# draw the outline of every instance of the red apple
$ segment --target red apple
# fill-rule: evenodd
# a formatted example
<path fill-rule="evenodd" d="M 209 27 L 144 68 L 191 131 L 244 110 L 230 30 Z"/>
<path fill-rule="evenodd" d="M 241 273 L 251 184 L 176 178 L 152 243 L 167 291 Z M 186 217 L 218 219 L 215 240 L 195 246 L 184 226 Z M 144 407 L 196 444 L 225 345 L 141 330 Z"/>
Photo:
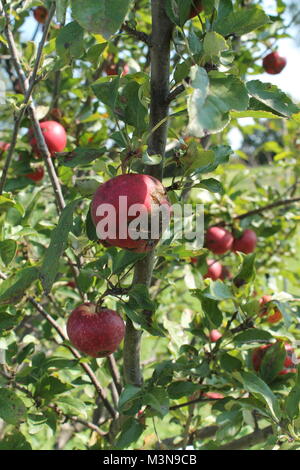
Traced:
<path fill-rule="evenodd" d="M 129 68 L 128 64 L 125 63 L 123 67 L 123 69 L 120 63 L 110 63 L 106 66 L 105 71 L 108 76 L 115 75 L 119 75 L 120 72 L 123 77 L 129 73 Z"/>
<path fill-rule="evenodd" d="M 84 353 L 93 357 L 103 357 L 111 354 L 116 351 L 124 337 L 125 333 L 125 326 L 122 318 L 117 312 L 104 308 L 97 309 L 95 304 L 90 303 L 86 303 L 77 307 L 71 314 L 67 322 L 67 332 L 71 343 L 79 350 Z"/>
<path fill-rule="evenodd" d="M 211 342 L 217 342 L 222 336 L 222 334 L 216 329 L 212 329 L 214 330 L 211 330 L 209 334 L 209 338 Z"/>
<path fill-rule="evenodd" d="M 263 295 L 259 301 L 259 303 L 261 306 L 261 310 L 259 315 L 262 317 L 267 315 L 267 322 L 273 324 L 278 323 L 282 318 L 282 314 L 278 308 L 277 307 L 273 308 L 271 313 L 269 316 L 269 310 L 270 305 L 265 305 L 268 304 L 272 301 L 272 297 L 269 295 Z"/>
<path fill-rule="evenodd" d="M 61 152 L 65 149 L 67 142 L 67 135 L 65 130 L 63 126 L 59 123 L 55 121 L 46 121 L 40 123 L 40 127 L 44 136 L 45 141 L 52 156 L 57 152 Z M 30 143 L 36 152 L 38 153 L 37 147 L 37 143 L 35 137 L 31 137 Z M 33 136 L 33 132 L 34 131 L 30 130 L 30 136 Z"/>
<path fill-rule="evenodd" d="M 294 365 L 292 358 L 294 351 L 293 347 L 290 344 L 286 343 L 285 345 L 286 355 L 284 363 L 284 369 L 279 372 L 278 375 L 284 375 L 288 373 L 292 373 L 297 371 L 295 368 L 290 366 Z M 255 371 L 259 371 L 262 361 L 267 350 L 269 348 L 273 345 L 271 344 L 267 344 L 255 349 L 252 354 L 252 361 L 253 367 Z"/>
<path fill-rule="evenodd" d="M 76 283 L 74 281 L 70 281 L 68 282 L 67 282 L 66 286 L 67 284 L 67 286 L 72 288 L 76 288 Z"/>
<path fill-rule="evenodd" d="M 171 207 L 167 197 L 166 191 L 161 182 L 152 176 L 141 174 L 125 174 L 113 178 L 101 185 L 95 193 L 92 201 L 91 210 L 92 219 L 98 231 L 98 236 L 104 245 L 115 246 L 137 252 L 146 252 L 152 250 L 159 241 L 162 234 L 159 213 L 160 209 L 167 224 L 171 211 Z M 138 219 L 142 221 L 142 227 L 137 223 Z M 132 226 L 136 221 L 137 227 Z"/>
<path fill-rule="evenodd" d="M 41 181 L 44 177 L 44 169 L 42 166 L 38 166 L 33 172 L 26 175 L 26 177 L 30 179 L 35 182 L 37 182 Z"/>
<path fill-rule="evenodd" d="M 190 19 L 198 15 L 203 9 L 202 4 L 202 0 L 193 0 L 192 2 L 191 11 L 190 9 L 189 19 Z"/>
<path fill-rule="evenodd" d="M 263 67 L 266 72 L 270 74 L 278 74 L 283 70 L 286 65 L 287 62 L 285 58 L 280 56 L 278 52 L 277 51 L 273 52 L 272 52 L 263 58 Z"/>
<path fill-rule="evenodd" d="M 215 281 L 216 280 L 221 278 L 222 272 L 222 267 L 221 263 L 211 259 L 207 259 L 207 263 L 208 267 L 207 272 L 203 277 L 206 279 L 207 278 L 209 278 Z"/>
<path fill-rule="evenodd" d="M 225 397 L 222 393 L 214 392 L 207 392 L 203 394 L 203 397 L 205 397 L 209 399 L 215 400 L 219 399 L 223 399 Z"/>
<path fill-rule="evenodd" d="M 48 16 L 48 9 L 43 6 L 38 6 L 34 11 L 33 13 L 36 20 L 38 22 L 44 25 Z"/>
<path fill-rule="evenodd" d="M 232 251 L 236 252 L 239 251 L 246 254 L 250 254 L 251 253 L 255 250 L 257 242 L 257 238 L 256 234 L 253 230 L 249 229 L 246 229 L 242 234 L 240 238 L 235 238 L 232 247 Z"/>
<path fill-rule="evenodd" d="M 230 250 L 231 250 L 233 242 L 233 237 L 231 233 L 227 230 L 221 227 L 216 226 L 209 228 L 206 234 L 205 247 L 214 253 L 220 255 L 225 253 Z"/>
<path fill-rule="evenodd" d="M 6 142 L 2 141 L 0 141 L 0 154 L 4 153 L 6 151 L 10 148 L 10 144 Z"/>

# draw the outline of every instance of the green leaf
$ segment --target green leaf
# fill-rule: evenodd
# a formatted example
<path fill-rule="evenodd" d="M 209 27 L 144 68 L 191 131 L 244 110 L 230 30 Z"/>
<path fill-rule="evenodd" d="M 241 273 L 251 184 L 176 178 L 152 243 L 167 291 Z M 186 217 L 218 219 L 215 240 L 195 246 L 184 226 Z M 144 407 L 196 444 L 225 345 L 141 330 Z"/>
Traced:
<path fill-rule="evenodd" d="M 249 94 L 255 98 L 259 102 L 270 110 L 273 110 L 279 113 L 285 117 L 291 117 L 295 113 L 299 112 L 299 108 L 291 101 L 291 99 L 276 86 L 269 83 L 264 83 L 258 80 L 252 80 L 246 84 Z"/>
<path fill-rule="evenodd" d="M 17 425 L 26 415 L 26 408 L 21 398 L 17 396 L 15 392 L 11 390 L 2 388 L 0 391 L 0 416 L 3 420 L 9 424 Z"/>
<path fill-rule="evenodd" d="M 272 415 L 278 423 L 281 416 L 281 413 L 278 401 L 276 397 L 266 383 L 261 379 L 254 374 L 248 372 L 244 372 L 240 374 L 245 388 L 249 392 L 259 396 L 267 405 Z"/>
<path fill-rule="evenodd" d="M 48 401 L 60 394 L 64 393 L 71 389 L 71 385 L 62 383 L 57 377 L 49 376 L 43 376 L 35 385 L 35 396 L 43 398 Z"/>
<path fill-rule="evenodd" d="M 218 301 L 205 297 L 202 292 L 198 291 L 195 292 L 197 296 L 201 302 L 202 309 L 208 319 L 212 322 L 213 326 L 217 328 L 221 325 L 223 318 L 222 313 L 218 307 Z"/>
<path fill-rule="evenodd" d="M 196 186 L 198 187 L 206 189 L 211 192 L 214 193 L 218 193 L 222 195 L 225 193 L 224 188 L 221 182 L 213 178 L 211 178 L 207 179 L 201 180 L 200 184 Z"/>
<path fill-rule="evenodd" d="M 237 11 L 233 12 L 230 12 L 228 16 L 220 18 L 214 25 L 214 29 L 223 36 L 227 36 L 234 33 L 235 35 L 240 36 L 246 34 L 259 28 L 266 24 L 270 23 L 270 19 L 259 6 L 251 6 L 246 8 L 241 8 Z"/>
<path fill-rule="evenodd" d="M 175 24 L 181 27 L 182 27 L 189 18 L 189 16 L 192 5 L 193 0 L 165 0 L 164 4 L 165 10 L 171 21 Z"/>
<path fill-rule="evenodd" d="M 120 412 L 123 412 L 129 409 L 132 405 L 134 401 L 141 398 L 141 394 L 142 394 L 141 388 L 130 384 L 129 384 L 124 387 L 119 399 L 118 408 Z"/>
<path fill-rule="evenodd" d="M 220 164 L 227 163 L 230 157 L 230 155 L 233 153 L 232 148 L 226 145 L 218 145 L 220 146 L 215 146 L 210 149 L 214 152 L 214 161 L 211 163 L 202 167 L 198 168 L 195 172 L 195 174 L 200 174 L 209 173 L 215 170 Z"/>
<path fill-rule="evenodd" d="M 233 337 L 234 344 L 239 345 L 249 343 L 263 343 L 268 342 L 273 339 L 273 337 L 268 331 L 262 330 L 256 328 L 252 328 L 237 334 L 237 335 Z"/>
<path fill-rule="evenodd" d="M 143 432 L 145 428 L 145 426 L 143 425 L 135 419 L 133 418 L 128 418 L 124 425 L 115 445 L 117 449 L 122 449 L 126 448 L 131 444 L 137 441 Z"/>
<path fill-rule="evenodd" d="M 118 91 L 120 79 L 119 77 L 113 78 L 107 77 L 103 77 L 93 83 L 92 88 L 97 98 L 104 104 L 113 110 L 115 109 L 115 107 L 118 95 Z"/>
<path fill-rule="evenodd" d="M 112 35 L 118 31 L 123 22 L 129 8 L 130 0 L 114 0 L 113 2 L 110 0 L 72 0 L 72 15 L 84 29 L 91 33 L 101 34 L 104 38 L 109 39 Z"/>
<path fill-rule="evenodd" d="M 0 305 L 11 304 L 9 303 L 15 304 L 20 301 L 27 292 L 33 282 L 37 280 L 39 276 L 39 270 L 35 267 L 28 267 L 18 271 L 17 273 L 1 283 L 0 286 Z"/>
<path fill-rule="evenodd" d="M 78 166 L 84 167 L 88 165 L 95 160 L 102 156 L 106 151 L 106 147 L 101 147 L 100 149 L 84 148 L 78 147 L 71 152 L 57 154 L 59 163 L 67 167 L 74 168 Z"/>
<path fill-rule="evenodd" d="M 277 377 L 279 372 L 284 368 L 284 363 L 286 356 L 286 351 L 283 342 L 278 341 L 269 348 L 266 351 L 263 357 L 261 364 L 259 368 L 259 373 L 261 377 L 266 383 L 270 383 Z"/>
<path fill-rule="evenodd" d="M 126 250 L 122 250 L 122 251 L 117 252 L 116 256 L 113 257 L 113 263 L 112 272 L 115 274 L 119 274 L 131 265 L 133 265 L 138 261 L 144 258 L 147 255 L 144 253 L 134 253 Z"/>
<path fill-rule="evenodd" d="M 80 25 L 75 21 L 74 21 L 61 28 L 56 40 L 56 49 L 59 56 L 65 60 L 69 61 L 74 58 L 79 58 L 83 55 L 85 51 L 84 42 L 84 31 Z"/>
<path fill-rule="evenodd" d="M 175 382 L 173 382 L 168 388 L 168 394 L 171 399 L 179 399 L 179 398 L 191 395 L 196 391 L 199 390 L 199 385 L 191 382 L 179 381 Z"/>
<path fill-rule="evenodd" d="M 233 282 L 236 287 L 240 287 L 250 282 L 254 279 L 256 274 L 255 267 L 255 253 L 251 253 L 253 254 L 246 255 L 242 255 L 243 257 L 243 262 L 239 272 L 236 277 L 235 277 Z"/>
<path fill-rule="evenodd" d="M 14 258 L 16 253 L 17 248 L 17 244 L 15 240 L 7 239 L 8 240 L 1 241 L 0 244 L 0 255 L 3 262 L 6 266 L 8 266 Z"/>
<path fill-rule="evenodd" d="M 235 370 L 239 370 L 242 369 L 243 366 L 241 361 L 235 357 L 225 352 L 221 354 L 220 360 L 220 364 L 223 369 L 228 372 L 231 372 Z"/>
<path fill-rule="evenodd" d="M 204 296 L 213 300 L 222 301 L 220 300 L 225 300 L 233 298 L 233 295 L 231 291 L 230 287 L 229 287 L 221 281 L 210 282 L 209 290 L 205 291 L 203 294 Z"/>
<path fill-rule="evenodd" d="M 56 402 L 59 408 L 64 414 L 68 414 L 77 416 L 79 415 L 86 419 L 87 417 L 87 411 L 85 403 L 81 399 L 70 397 L 56 397 Z"/>
<path fill-rule="evenodd" d="M 59 269 L 59 264 L 60 258 L 63 254 L 67 246 L 68 235 L 72 228 L 73 224 L 73 213 L 80 200 L 75 200 L 63 209 L 57 227 L 52 231 L 50 244 L 45 254 L 42 266 L 40 270 L 40 276 L 44 290 L 49 293 L 54 282 Z"/>
<path fill-rule="evenodd" d="M 285 407 L 288 417 L 292 420 L 293 420 L 299 417 L 300 411 L 300 377 L 299 366 L 298 368 L 298 372 L 296 384 L 292 389 L 286 398 Z"/>
<path fill-rule="evenodd" d="M 64 24 L 65 22 L 67 6 L 68 6 L 68 1 L 70 0 L 56 0 L 56 16 L 57 20 L 59 23 Z"/>
<path fill-rule="evenodd" d="M 199 138 L 208 134 L 219 132 L 225 128 L 230 120 L 229 111 L 234 110 L 243 111 L 247 109 L 249 102 L 249 97 L 245 85 L 238 77 L 218 72 L 209 72 L 209 85 L 205 79 L 205 74 L 201 68 L 194 66 L 191 70 L 191 85 L 194 89 L 188 100 L 188 107 L 189 121 L 188 130 L 189 134 Z"/>
<path fill-rule="evenodd" d="M 10 450 L 14 451 L 19 450 L 32 450 L 32 448 L 30 444 L 26 439 L 23 434 L 17 431 L 14 431 L 13 434 L 6 434 L 2 439 L 0 442 L 0 450 Z"/>
<path fill-rule="evenodd" d="M 161 388 L 156 388 L 147 393 L 143 395 L 143 404 L 149 406 L 154 410 L 157 412 L 158 416 L 162 418 L 168 413 L 169 409 L 169 398 L 167 393 L 165 389 Z"/>
<path fill-rule="evenodd" d="M 92 219 L 91 212 L 91 208 L 90 206 L 86 219 L 86 225 L 85 227 L 87 236 L 89 240 L 94 242 L 99 240 L 96 232 L 96 228 Z"/>
<path fill-rule="evenodd" d="M 138 307 L 144 309 L 148 310 L 153 311 L 155 310 L 155 306 L 154 302 L 150 299 L 148 288 L 145 285 L 141 284 L 135 284 L 129 291 L 128 296 L 129 294 L 130 298 L 134 299 L 137 304 Z"/>
<path fill-rule="evenodd" d="M 218 57 L 222 51 L 228 50 L 229 47 L 224 38 L 219 34 L 214 31 L 209 31 L 211 32 L 207 32 L 204 38 L 203 45 L 204 54 L 210 57 Z"/>

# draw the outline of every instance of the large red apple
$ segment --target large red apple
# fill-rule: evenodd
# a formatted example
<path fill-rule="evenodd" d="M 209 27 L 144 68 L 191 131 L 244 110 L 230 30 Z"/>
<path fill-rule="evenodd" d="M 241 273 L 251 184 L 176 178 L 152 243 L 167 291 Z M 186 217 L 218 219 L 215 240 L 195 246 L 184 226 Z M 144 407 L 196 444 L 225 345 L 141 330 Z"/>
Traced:
<path fill-rule="evenodd" d="M 192 2 L 191 11 L 190 9 L 189 19 L 190 19 L 198 15 L 203 10 L 202 1 L 203 0 L 193 0 Z"/>
<path fill-rule="evenodd" d="M 59 123 L 55 121 L 46 121 L 40 123 L 40 127 L 44 136 L 45 141 L 52 156 L 57 152 L 61 152 L 65 149 L 67 142 L 67 135 L 65 130 L 63 126 Z M 38 153 L 37 144 L 35 137 L 31 137 L 30 143 L 36 152 Z M 33 132 L 34 131 L 30 130 L 30 136 L 33 136 Z"/>
<path fill-rule="evenodd" d="M 117 312 L 104 308 L 97 309 L 95 304 L 90 303 L 86 303 L 77 307 L 71 314 L 67 322 L 67 332 L 71 343 L 79 350 L 84 353 L 93 357 L 103 357 L 111 354 L 116 351 L 124 337 L 125 331 L 125 326 L 123 320 Z"/>
<path fill-rule="evenodd" d="M 100 240 L 107 246 L 115 246 L 137 252 L 146 252 L 152 250 L 158 242 L 164 229 L 168 223 L 171 211 L 171 207 L 166 195 L 166 191 L 161 182 L 152 176 L 141 174 L 124 174 L 111 179 L 100 186 L 94 195 L 91 207 L 91 216 L 97 230 L 97 234 Z M 161 222 L 160 211 L 162 212 L 164 224 L 162 228 Z M 140 219 L 142 227 L 138 222 Z"/>
<path fill-rule="evenodd" d="M 277 51 L 273 52 L 272 52 L 263 58 L 263 67 L 266 72 L 270 74 L 278 74 L 283 70 L 286 65 L 287 62 L 285 58 L 280 56 L 278 52 Z"/>
<path fill-rule="evenodd" d="M 222 274 L 222 266 L 219 262 L 212 259 L 207 259 L 207 264 L 208 268 L 207 269 L 207 273 L 202 277 L 206 278 L 204 279 L 209 278 L 215 281 L 216 280 L 221 278 Z"/>
<path fill-rule="evenodd" d="M 255 250 L 257 242 L 257 238 L 256 234 L 253 230 L 249 229 L 246 229 L 242 234 L 240 238 L 235 238 L 232 247 L 232 251 L 236 252 L 239 251 L 246 254 L 250 254 L 251 253 Z"/>
<path fill-rule="evenodd" d="M 38 6 L 34 11 L 33 13 L 36 20 L 38 22 L 44 25 L 48 16 L 48 9 L 43 6 Z"/>
<path fill-rule="evenodd" d="M 272 305 L 270 306 L 270 302 L 272 301 L 272 297 L 269 295 L 264 295 L 259 299 L 259 303 L 261 306 L 260 314 L 258 315 L 262 316 L 260 317 L 267 316 L 267 322 L 273 324 L 278 323 L 282 318 L 282 314 L 279 309 L 275 306 L 276 307 L 271 309 L 273 310 L 270 313 L 270 308 Z"/>
<path fill-rule="evenodd" d="M 294 351 L 293 347 L 289 344 L 287 342 L 285 345 L 286 355 L 284 363 L 284 369 L 283 369 L 277 374 L 280 375 L 284 375 L 288 373 L 292 373 L 296 372 L 296 368 L 291 366 L 295 366 L 294 365 L 292 358 Z M 253 367 L 255 371 L 259 371 L 263 359 L 266 352 L 272 345 L 273 344 L 267 344 L 255 349 L 252 354 L 252 361 Z"/>
<path fill-rule="evenodd" d="M 233 242 L 233 236 L 229 231 L 221 227 L 215 226 L 210 228 L 209 228 L 206 234 L 205 247 L 214 253 L 220 255 L 225 253 L 230 250 L 231 250 Z"/>

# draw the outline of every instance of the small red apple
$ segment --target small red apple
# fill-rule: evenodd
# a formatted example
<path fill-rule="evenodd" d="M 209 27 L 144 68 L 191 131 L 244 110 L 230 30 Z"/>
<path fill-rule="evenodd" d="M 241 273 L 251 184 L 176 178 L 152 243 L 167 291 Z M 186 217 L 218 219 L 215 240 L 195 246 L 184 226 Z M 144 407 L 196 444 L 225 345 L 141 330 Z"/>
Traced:
<path fill-rule="evenodd" d="M 190 9 L 189 19 L 191 19 L 199 14 L 203 10 L 202 1 L 203 0 L 193 0 L 192 2 L 191 11 Z"/>
<path fill-rule="evenodd" d="M 270 74 L 278 74 L 283 70 L 287 63 L 287 60 L 283 57 L 281 57 L 277 51 L 273 52 L 272 52 L 263 58 L 263 67 L 266 72 Z"/>
<path fill-rule="evenodd" d="M 164 221 L 168 222 L 167 217 L 169 217 L 171 212 L 171 207 L 167 197 L 166 190 L 159 180 L 151 176 L 142 174 L 124 174 L 113 178 L 106 182 L 100 185 L 93 198 L 91 208 L 92 219 L 98 232 L 98 236 L 104 245 L 115 246 L 137 252 L 144 252 L 151 251 L 160 240 L 162 233 L 161 220 L 159 212 L 161 211 L 164 217 Z M 137 223 L 137 218 L 143 222 L 134 226 L 135 220 Z"/>
<path fill-rule="evenodd" d="M 285 344 L 286 355 L 284 363 L 284 369 L 279 372 L 278 375 L 284 375 L 288 373 L 292 373 L 296 372 L 296 368 L 292 367 L 290 367 L 294 365 L 292 358 L 294 351 L 293 347 L 290 344 L 286 343 Z M 268 349 L 273 345 L 271 344 L 267 344 L 255 349 L 252 354 L 252 361 L 253 367 L 255 371 L 259 371 L 262 361 L 267 350 Z"/>
<path fill-rule="evenodd" d="M 216 329 L 212 329 L 214 330 L 211 330 L 209 334 L 209 338 L 211 342 L 217 342 L 222 336 L 222 334 Z"/>
<path fill-rule="evenodd" d="M 124 337 L 125 333 L 125 325 L 120 315 L 115 311 L 104 308 L 97 309 L 96 305 L 88 302 L 77 307 L 71 314 L 67 322 L 67 332 L 71 343 L 79 350 L 84 353 L 93 357 L 104 357 L 109 355 L 116 351 Z"/>
<path fill-rule="evenodd" d="M 232 247 L 232 251 L 236 252 L 239 251 L 246 254 L 250 254 L 251 253 L 255 250 L 257 242 L 257 238 L 256 234 L 253 230 L 249 229 L 246 229 L 242 234 L 240 238 L 235 238 Z"/>
<path fill-rule="evenodd" d="M 70 281 L 68 282 L 67 282 L 66 286 L 67 284 L 67 286 L 72 288 L 76 288 L 76 283 L 74 281 Z"/>
<path fill-rule="evenodd" d="M 224 399 L 225 396 L 221 393 L 215 392 L 207 392 L 203 394 L 203 397 L 205 397 L 209 399 L 215 400 L 220 399 Z"/>
<path fill-rule="evenodd" d="M 230 250 L 231 250 L 233 242 L 233 236 L 229 231 L 221 227 L 215 226 L 210 228 L 209 228 L 206 234 L 205 247 L 214 253 L 220 255 L 225 253 Z"/>
<path fill-rule="evenodd" d="M 42 166 L 38 166 L 33 172 L 26 175 L 27 178 L 33 180 L 31 181 L 37 182 L 41 181 L 44 177 L 44 169 Z"/>
<path fill-rule="evenodd" d="M 105 71 L 108 76 L 117 75 L 119 75 L 120 72 L 123 77 L 129 73 L 129 68 L 128 64 L 125 63 L 123 67 L 123 69 L 120 63 L 110 63 L 105 67 Z"/>
<path fill-rule="evenodd" d="M 40 127 L 44 136 L 45 141 L 52 156 L 57 152 L 61 152 L 65 149 L 67 142 L 67 135 L 65 130 L 63 126 L 59 123 L 55 121 L 46 121 L 44 122 L 40 122 Z M 33 132 L 34 131 L 30 130 L 30 136 L 32 136 L 30 143 L 34 150 L 38 153 L 37 147 L 37 143 L 35 137 L 33 137 Z"/>
<path fill-rule="evenodd" d="M 36 20 L 38 22 L 42 24 L 45 24 L 46 21 L 48 16 L 48 9 L 43 6 L 38 6 L 34 11 L 33 13 Z"/>
<path fill-rule="evenodd" d="M 207 259 L 207 263 L 208 267 L 207 272 L 203 277 L 204 279 L 209 278 L 215 281 L 216 280 L 221 278 L 222 272 L 222 264 L 212 259 Z"/>
<path fill-rule="evenodd" d="M 6 142 L 2 141 L 0 141 L 0 154 L 4 153 L 6 151 L 10 148 L 10 144 Z"/>
<path fill-rule="evenodd" d="M 269 309 L 267 304 L 268 304 L 272 301 L 272 297 L 269 295 L 263 295 L 259 301 L 259 303 L 261 306 L 261 310 L 259 315 L 262 317 L 267 315 L 267 322 L 273 324 L 278 323 L 282 318 L 282 314 L 278 308 L 277 307 L 273 308 L 271 313 L 269 316 Z"/>

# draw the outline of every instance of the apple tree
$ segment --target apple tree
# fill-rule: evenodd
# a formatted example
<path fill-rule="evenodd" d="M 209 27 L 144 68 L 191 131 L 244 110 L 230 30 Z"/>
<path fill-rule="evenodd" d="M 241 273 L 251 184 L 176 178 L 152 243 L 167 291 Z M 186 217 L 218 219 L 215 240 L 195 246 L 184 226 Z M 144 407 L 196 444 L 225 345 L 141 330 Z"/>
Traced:
<path fill-rule="evenodd" d="M 299 176 L 299 108 L 284 91 L 272 84 L 273 75 L 286 72 L 289 58 L 280 53 L 280 39 L 291 35 L 297 17 L 288 13 L 289 1 L 274 0 L 271 13 L 257 0 L 0 0 L 0 154 L 0 449 L 232 449 L 299 449 L 300 424 L 299 319 Z M 123 244 L 100 240 L 96 229 L 97 215 L 93 208 L 94 199 L 109 200 L 125 192 L 131 201 L 148 200 L 148 216 L 157 202 L 176 207 L 192 206 L 202 217 L 203 244 L 193 247 L 175 228 L 157 244 L 127 241 Z M 233 132 L 242 132 L 243 142 L 238 150 L 232 151 Z"/>

